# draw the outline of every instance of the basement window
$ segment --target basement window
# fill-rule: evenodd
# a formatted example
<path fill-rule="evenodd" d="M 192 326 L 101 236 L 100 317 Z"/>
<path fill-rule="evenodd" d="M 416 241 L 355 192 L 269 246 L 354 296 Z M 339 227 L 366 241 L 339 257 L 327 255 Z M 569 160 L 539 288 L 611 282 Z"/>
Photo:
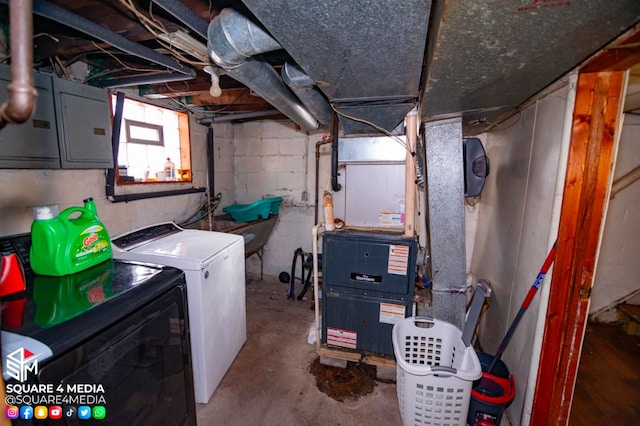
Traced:
<path fill-rule="evenodd" d="M 192 178 L 191 174 L 189 128 L 188 114 L 130 99 L 125 97 L 123 108 L 123 119 L 118 151 L 118 184 L 182 182 L 191 182 Z M 168 176 L 165 170 L 168 159 L 174 164 L 175 176 Z M 112 95 L 113 110 L 115 110 L 116 95 Z"/>

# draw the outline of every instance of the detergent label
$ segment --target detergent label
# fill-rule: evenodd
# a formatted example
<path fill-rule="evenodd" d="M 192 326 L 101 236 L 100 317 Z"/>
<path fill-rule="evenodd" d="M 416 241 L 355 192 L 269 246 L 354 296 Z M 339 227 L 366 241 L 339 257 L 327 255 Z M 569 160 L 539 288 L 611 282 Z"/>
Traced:
<path fill-rule="evenodd" d="M 83 245 L 85 248 L 96 242 L 99 238 L 97 233 L 94 233 L 89 236 L 83 239 Z"/>
<path fill-rule="evenodd" d="M 97 225 L 92 225 L 82 231 L 79 236 L 74 247 L 74 250 L 71 254 L 76 261 L 82 260 L 88 257 L 90 258 L 94 255 L 101 256 L 105 255 L 111 251 L 110 241 L 103 226 Z"/>
<path fill-rule="evenodd" d="M 98 233 L 103 230 L 104 230 L 104 227 L 100 225 L 94 225 L 85 229 L 81 232 L 81 236 L 82 234 L 93 233 Z"/>

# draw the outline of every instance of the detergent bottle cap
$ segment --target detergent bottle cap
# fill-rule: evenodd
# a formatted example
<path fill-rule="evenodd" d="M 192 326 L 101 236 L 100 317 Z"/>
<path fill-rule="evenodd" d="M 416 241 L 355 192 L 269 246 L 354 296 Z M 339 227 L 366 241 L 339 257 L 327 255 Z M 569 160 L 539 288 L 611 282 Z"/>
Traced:
<path fill-rule="evenodd" d="M 91 212 L 91 213 L 97 217 L 97 210 L 93 197 L 89 197 L 83 200 L 84 206 L 84 208 Z"/>
<path fill-rule="evenodd" d="M 33 211 L 34 219 L 37 220 L 45 220 L 52 219 L 58 216 L 59 212 L 57 205 L 44 205 L 42 206 L 38 206 L 34 207 Z"/>

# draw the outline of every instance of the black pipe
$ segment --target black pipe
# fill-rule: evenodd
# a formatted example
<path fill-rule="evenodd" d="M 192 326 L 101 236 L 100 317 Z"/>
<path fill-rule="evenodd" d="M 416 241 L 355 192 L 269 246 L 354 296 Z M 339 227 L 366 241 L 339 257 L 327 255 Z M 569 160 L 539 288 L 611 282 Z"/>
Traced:
<path fill-rule="evenodd" d="M 207 39 L 207 32 L 208 22 L 197 14 L 191 9 L 184 6 L 181 2 L 177 2 L 172 0 L 151 0 L 166 11 L 179 20 L 189 28 L 202 37 L 202 38 Z"/>
<path fill-rule="evenodd" d="M 212 200 L 215 198 L 215 170 L 214 161 L 215 157 L 214 146 L 214 131 L 212 126 L 209 126 L 207 136 L 207 149 L 208 163 L 207 167 L 209 184 L 209 199 Z"/>
<path fill-rule="evenodd" d="M 107 88 L 114 88 L 136 86 L 146 84 L 165 83 L 179 81 L 190 80 L 194 78 L 193 76 L 182 73 L 174 72 L 159 72 L 161 73 L 141 76 L 128 76 L 109 78 L 96 82 L 98 87 Z"/>
<path fill-rule="evenodd" d="M 160 191 L 144 193 L 125 194 L 117 195 L 107 198 L 113 203 L 126 202 L 146 199 L 170 196 L 188 194 L 194 193 L 205 192 L 207 188 L 201 188 L 194 187 L 190 188 L 174 190 Z"/>
<path fill-rule="evenodd" d="M 119 143 L 122 125 L 124 98 L 124 92 L 117 92 L 112 129 L 112 151 L 114 167 L 107 170 L 106 181 L 106 192 L 107 198 L 115 196 L 115 179 L 119 150 Z"/>
<path fill-rule="evenodd" d="M 332 147 L 331 175 L 331 184 L 333 192 L 337 192 L 341 190 L 341 186 L 338 182 L 338 121 L 337 116 L 334 112 L 332 119 L 331 141 Z"/>

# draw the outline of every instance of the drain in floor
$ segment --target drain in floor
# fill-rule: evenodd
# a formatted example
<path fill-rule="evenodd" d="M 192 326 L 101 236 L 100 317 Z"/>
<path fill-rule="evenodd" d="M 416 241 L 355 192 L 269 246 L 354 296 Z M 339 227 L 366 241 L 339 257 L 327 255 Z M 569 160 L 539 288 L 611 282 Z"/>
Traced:
<path fill-rule="evenodd" d="M 321 364 L 319 357 L 311 363 L 310 371 L 316 378 L 316 384 L 319 390 L 335 400 L 342 402 L 348 399 L 355 400 L 372 392 L 376 384 L 376 371 L 375 367 L 360 363 L 348 362 L 346 368 L 343 368 Z"/>

